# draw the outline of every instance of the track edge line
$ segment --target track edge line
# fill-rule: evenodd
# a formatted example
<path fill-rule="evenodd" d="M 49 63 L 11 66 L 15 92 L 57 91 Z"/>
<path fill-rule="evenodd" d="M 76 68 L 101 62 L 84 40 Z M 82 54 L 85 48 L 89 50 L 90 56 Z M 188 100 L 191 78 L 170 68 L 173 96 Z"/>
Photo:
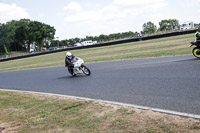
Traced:
<path fill-rule="evenodd" d="M 82 100 L 90 101 L 95 102 L 99 102 L 107 104 L 111 104 L 116 105 L 129 107 L 136 108 L 144 110 L 151 110 L 151 111 L 163 113 L 173 115 L 184 117 L 192 118 L 200 120 L 198 119 L 200 119 L 200 115 L 187 113 L 180 112 L 169 110 L 162 109 L 149 107 L 143 106 L 132 104 L 123 103 L 119 102 L 110 101 L 98 99 L 87 98 L 75 96 L 66 95 L 50 93 L 41 92 L 27 91 L 18 90 L 4 89 L 0 89 L 2 91 L 14 92 L 18 92 L 32 94 L 37 94 L 53 96 L 69 98 L 77 99 Z"/>

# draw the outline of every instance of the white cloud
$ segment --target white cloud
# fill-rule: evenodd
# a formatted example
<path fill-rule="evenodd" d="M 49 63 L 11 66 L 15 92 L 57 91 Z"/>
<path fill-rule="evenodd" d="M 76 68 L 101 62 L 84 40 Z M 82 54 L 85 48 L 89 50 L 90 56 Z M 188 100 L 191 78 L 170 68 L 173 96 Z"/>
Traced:
<path fill-rule="evenodd" d="M 29 18 L 29 14 L 25 11 L 26 10 L 22 8 L 13 3 L 14 4 L 8 5 L 10 4 L 6 4 L 0 3 L 0 23 L 4 23 L 8 21 L 14 20 L 18 20 L 24 18 Z"/>
<path fill-rule="evenodd" d="M 147 12 L 159 9 L 164 7 L 167 5 L 164 1 L 164 0 L 122 0 L 114 0 L 111 4 L 101 9 L 91 11 L 85 10 L 81 10 L 83 11 L 73 14 L 72 14 L 66 17 L 65 22 L 73 22 L 98 21 L 110 22 L 111 21 L 117 21 L 126 17 L 136 16 L 138 15 L 142 15 L 146 12 Z M 75 4 L 70 3 L 65 9 L 69 9 L 74 6 L 68 6 L 71 5 L 80 5 L 80 4 L 73 2 Z M 72 8 L 77 10 L 79 9 L 80 11 L 80 8 Z"/>
<path fill-rule="evenodd" d="M 79 3 L 77 2 L 72 2 L 70 3 L 62 9 L 66 10 L 64 11 L 81 11 L 81 7 Z"/>
<path fill-rule="evenodd" d="M 104 23 L 106 22 L 111 23 L 111 21 L 116 21 L 114 20 L 120 19 L 124 17 L 123 13 L 120 13 L 120 11 L 118 7 L 111 5 L 112 6 L 108 6 L 102 9 L 96 10 L 90 10 L 88 11 L 86 10 L 73 14 L 70 15 L 65 18 L 65 22 L 79 22 L 83 23 L 88 22 L 104 22 Z"/>
<path fill-rule="evenodd" d="M 165 4 L 164 0 L 114 0 L 113 4 L 116 5 L 123 7 L 137 7 L 150 5 L 151 8 L 151 6 L 153 7 L 154 5 L 154 8 L 162 8 L 163 4 L 164 6 Z M 157 6 L 160 5 L 161 5 L 161 7 Z"/>
<path fill-rule="evenodd" d="M 65 20 L 65 22 L 82 22 L 94 20 L 95 18 L 96 17 L 97 17 L 95 12 L 91 11 L 83 11 L 85 12 L 81 12 L 73 15 L 68 16 Z M 94 15 L 95 17 L 93 17 Z"/>
<path fill-rule="evenodd" d="M 73 12 L 69 13 L 69 12 L 66 14 L 65 23 L 69 25 L 70 24 L 76 25 L 78 26 L 82 25 L 83 29 L 81 26 L 82 29 L 78 29 L 76 30 L 86 30 L 85 32 L 88 34 L 107 34 L 117 32 L 121 32 L 131 30 L 140 30 L 139 28 L 137 29 L 131 29 L 137 25 L 137 28 L 139 24 L 141 29 L 142 23 L 141 25 L 141 21 L 143 22 L 151 20 L 150 16 L 167 5 L 165 1 L 163 0 L 113 0 L 112 3 L 102 8 L 98 8 L 96 9 L 92 8 L 82 9 L 81 12 Z M 162 15 L 156 15 L 156 20 L 157 22 L 158 18 L 162 17 Z M 88 26 L 87 30 L 83 28 Z"/>

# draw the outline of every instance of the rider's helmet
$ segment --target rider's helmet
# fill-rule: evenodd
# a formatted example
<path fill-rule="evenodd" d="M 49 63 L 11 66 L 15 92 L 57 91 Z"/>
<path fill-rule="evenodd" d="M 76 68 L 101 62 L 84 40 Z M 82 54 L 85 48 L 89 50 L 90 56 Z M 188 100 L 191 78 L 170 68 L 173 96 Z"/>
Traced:
<path fill-rule="evenodd" d="M 66 55 L 66 56 L 68 59 L 72 59 L 72 53 L 71 52 L 67 52 Z"/>

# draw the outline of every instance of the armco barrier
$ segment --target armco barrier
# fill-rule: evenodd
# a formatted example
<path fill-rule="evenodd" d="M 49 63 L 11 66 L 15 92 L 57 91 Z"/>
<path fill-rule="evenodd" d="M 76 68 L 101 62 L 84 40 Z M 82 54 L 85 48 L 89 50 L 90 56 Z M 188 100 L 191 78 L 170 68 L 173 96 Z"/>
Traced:
<path fill-rule="evenodd" d="M 38 53 L 26 55 L 13 57 L 8 58 L 0 59 L 0 62 L 3 62 L 13 60 L 25 58 L 37 56 L 42 55 L 54 53 L 65 51 L 74 50 L 83 49 L 99 47 L 107 46 L 111 45 L 115 45 L 123 43 L 135 42 L 144 40 L 148 40 L 161 38 L 174 36 L 188 34 L 197 32 L 196 31 L 196 29 L 192 30 L 182 31 L 167 33 L 158 35 L 146 36 L 148 37 L 135 38 L 123 40 L 121 40 L 109 42 L 98 44 L 87 46 L 74 47 L 63 49 L 52 51 Z"/>

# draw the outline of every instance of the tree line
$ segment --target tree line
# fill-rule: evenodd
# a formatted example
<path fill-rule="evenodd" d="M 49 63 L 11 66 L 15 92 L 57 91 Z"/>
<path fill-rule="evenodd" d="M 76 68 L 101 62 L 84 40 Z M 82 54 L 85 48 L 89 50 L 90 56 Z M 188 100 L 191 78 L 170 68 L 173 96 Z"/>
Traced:
<path fill-rule="evenodd" d="M 169 31 L 178 30 L 180 29 L 180 25 L 178 20 L 176 19 L 170 19 L 168 20 L 161 20 L 159 23 L 159 28 L 152 22 L 150 21 L 146 23 L 143 24 L 143 30 L 140 32 L 145 35 L 146 34 L 151 34 L 161 31 Z"/>
<path fill-rule="evenodd" d="M 35 44 L 38 48 L 38 51 L 41 51 L 43 47 L 49 45 L 52 40 L 54 39 L 55 31 L 56 31 L 55 28 L 49 25 L 36 21 L 32 21 L 28 19 L 22 19 L 18 21 L 15 21 L 15 20 L 5 23 L 7 24 L 0 24 L 0 53 L 8 54 L 10 50 L 11 51 L 26 51 L 30 49 L 31 44 Z"/>
<path fill-rule="evenodd" d="M 180 27 L 179 21 L 176 19 L 161 20 L 159 23 L 159 27 L 157 27 L 154 23 L 150 21 L 146 23 L 143 24 L 142 30 L 139 34 L 139 32 L 132 32 L 132 31 L 120 33 L 115 33 L 107 35 L 102 34 L 98 36 L 87 36 L 84 38 L 77 38 L 65 39 L 60 41 L 55 39 L 55 32 L 56 32 L 55 28 L 47 24 L 42 23 L 37 21 L 32 21 L 28 19 L 22 19 L 18 21 L 12 21 L 5 23 L 7 24 L 1 24 L 0 22 L 0 53 L 8 54 L 10 50 L 11 51 L 29 51 L 30 49 L 31 44 L 33 44 L 37 46 L 37 51 L 41 51 L 43 47 L 47 48 L 52 47 L 65 46 L 70 47 L 74 46 L 74 44 L 89 40 L 96 41 L 99 43 L 106 41 L 111 41 L 121 39 L 130 38 L 134 38 L 142 35 L 143 36 L 155 33 L 161 31 L 171 31 L 179 29 Z"/>
<path fill-rule="evenodd" d="M 50 46 L 51 47 L 57 47 L 58 45 L 59 42 L 59 46 L 63 46 L 72 47 L 75 45 L 73 44 L 79 43 L 85 41 L 91 40 L 92 41 L 97 41 L 98 43 L 116 40 L 120 39 L 129 38 L 138 37 L 139 33 L 138 32 L 134 32 L 131 31 L 127 32 L 119 33 L 115 33 L 108 35 L 106 35 L 102 34 L 98 36 L 87 36 L 84 38 L 74 38 L 62 40 L 61 41 L 57 40 L 53 40 Z"/>
<path fill-rule="evenodd" d="M 159 27 L 157 27 L 154 23 L 150 21 L 146 23 L 143 24 L 142 30 L 139 34 L 139 32 L 134 32 L 130 31 L 128 32 L 118 33 L 107 35 L 102 35 L 104 34 L 97 36 L 85 36 L 87 37 L 82 39 L 78 38 L 66 39 L 67 40 L 58 41 L 58 40 L 53 42 L 52 45 L 53 46 L 57 46 L 58 42 L 61 46 L 74 46 L 75 43 L 79 43 L 83 41 L 89 40 L 96 41 L 100 43 L 101 42 L 107 41 L 111 41 L 120 39 L 131 38 L 142 36 L 143 36 L 155 33 L 161 31 L 171 31 L 175 30 L 180 29 L 180 25 L 178 20 L 176 19 L 170 19 L 166 20 L 161 20 L 159 23 Z"/>

